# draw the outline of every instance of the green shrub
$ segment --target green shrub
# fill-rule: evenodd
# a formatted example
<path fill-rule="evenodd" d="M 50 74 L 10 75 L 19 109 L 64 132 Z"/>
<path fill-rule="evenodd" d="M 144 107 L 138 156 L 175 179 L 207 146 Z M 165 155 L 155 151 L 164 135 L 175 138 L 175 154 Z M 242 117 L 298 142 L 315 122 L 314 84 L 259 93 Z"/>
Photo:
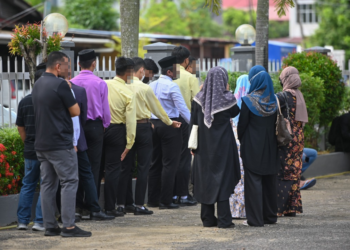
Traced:
<path fill-rule="evenodd" d="M 16 194 L 20 192 L 21 180 L 24 175 L 24 161 L 23 152 L 24 146 L 19 134 L 16 128 L 5 128 L 0 130 L 0 195 Z"/>
<path fill-rule="evenodd" d="M 306 73 L 310 76 L 317 78 L 318 77 L 324 81 L 324 95 L 325 99 L 321 106 L 320 117 L 320 126 L 324 126 L 327 127 L 332 120 L 338 115 L 343 105 L 342 103 L 345 92 L 345 86 L 342 80 L 342 76 L 341 71 L 335 62 L 327 56 L 319 53 L 311 52 L 304 52 L 300 53 L 296 53 L 290 54 L 283 60 L 283 68 L 289 66 L 293 66 L 299 70 L 299 73 Z M 303 94 L 307 95 L 304 90 Z M 310 113 L 309 117 L 313 115 Z"/>

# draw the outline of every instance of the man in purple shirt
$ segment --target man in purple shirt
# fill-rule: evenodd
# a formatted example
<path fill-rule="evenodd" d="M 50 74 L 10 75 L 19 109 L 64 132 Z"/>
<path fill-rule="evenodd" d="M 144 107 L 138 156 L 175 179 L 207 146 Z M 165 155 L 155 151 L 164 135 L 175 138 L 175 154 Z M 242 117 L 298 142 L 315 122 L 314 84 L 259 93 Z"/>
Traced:
<path fill-rule="evenodd" d="M 111 116 L 108 101 L 108 91 L 106 82 L 93 74 L 93 72 L 96 66 L 96 56 L 94 50 L 89 49 L 83 50 L 78 53 L 79 59 L 79 64 L 82 69 L 78 76 L 74 77 L 71 82 L 78 86 L 85 88 L 87 96 L 87 120 L 84 127 L 84 131 L 88 148 L 87 152 L 95 182 L 97 192 L 99 197 L 99 183 L 100 167 L 102 154 L 104 129 L 110 125 Z"/>

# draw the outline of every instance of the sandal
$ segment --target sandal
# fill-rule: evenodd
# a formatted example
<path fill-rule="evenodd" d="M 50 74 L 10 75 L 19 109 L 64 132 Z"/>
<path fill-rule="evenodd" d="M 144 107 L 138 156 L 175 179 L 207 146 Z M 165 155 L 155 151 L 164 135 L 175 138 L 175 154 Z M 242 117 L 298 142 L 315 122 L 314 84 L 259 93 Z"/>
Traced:
<path fill-rule="evenodd" d="M 316 179 L 314 178 L 310 180 L 307 180 L 304 184 L 300 189 L 301 190 L 305 190 L 312 187 L 316 184 Z"/>

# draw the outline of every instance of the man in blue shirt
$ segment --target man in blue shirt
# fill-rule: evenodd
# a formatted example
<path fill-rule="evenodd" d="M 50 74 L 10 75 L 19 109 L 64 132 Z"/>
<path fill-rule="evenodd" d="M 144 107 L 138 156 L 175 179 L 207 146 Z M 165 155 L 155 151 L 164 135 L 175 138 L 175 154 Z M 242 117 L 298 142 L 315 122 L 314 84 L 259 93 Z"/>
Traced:
<path fill-rule="evenodd" d="M 153 133 L 153 148 L 152 163 L 149 172 L 148 197 L 148 207 L 159 207 L 159 209 L 172 209 L 180 207 L 172 202 L 173 191 L 176 174 L 180 161 L 182 141 L 181 130 L 168 126 L 152 114 L 151 122 L 154 126 Z M 160 78 L 156 81 L 152 82 L 150 85 L 166 113 L 171 120 L 179 121 L 180 114 L 188 124 L 190 120 L 190 112 L 186 105 L 178 86 L 173 80 L 177 78 L 179 74 L 176 63 L 176 59 L 173 55 L 162 59 L 158 62 L 162 69 Z"/>

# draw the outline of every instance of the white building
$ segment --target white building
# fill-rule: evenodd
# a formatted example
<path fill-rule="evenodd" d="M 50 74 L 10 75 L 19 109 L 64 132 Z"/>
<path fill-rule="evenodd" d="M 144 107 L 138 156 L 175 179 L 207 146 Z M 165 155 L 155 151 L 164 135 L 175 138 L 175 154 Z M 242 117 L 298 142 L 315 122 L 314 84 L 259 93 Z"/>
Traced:
<path fill-rule="evenodd" d="M 319 26 L 319 19 L 316 12 L 315 0 L 297 0 L 295 6 L 296 4 L 295 8 L 290 8 L 289 33 L 289 38 L 298 38 L 307 37 L 313 35 L 315 31 Z"/>

